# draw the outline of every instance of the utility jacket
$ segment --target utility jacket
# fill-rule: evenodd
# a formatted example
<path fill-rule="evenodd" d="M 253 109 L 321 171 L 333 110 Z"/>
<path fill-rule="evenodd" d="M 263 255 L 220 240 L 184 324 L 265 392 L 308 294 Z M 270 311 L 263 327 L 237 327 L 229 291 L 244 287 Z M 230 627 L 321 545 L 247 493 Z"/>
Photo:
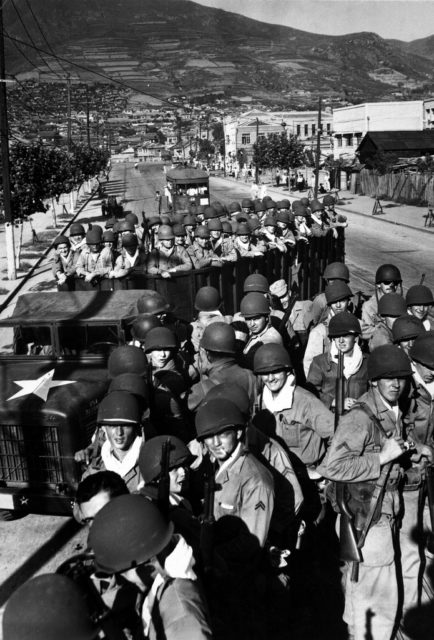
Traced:
<path fill-rule="evenodd" d="M 330 353 L 325 353 L 313 358 L 307 379 L 307 383 L 312 385 L 318 391 L 321 401 L 330 409 L 335 399 L 337 374 L 337 363 L 331 359 Z M 358 371 L 348 378 L 344 378 L 344 389 L 346 398 L 358 398 L 366 392 L 368 387 L 367 366 L 367 357 L 364 353 L 362 364 Z"/>
<path fill-rule="evenodd" d="M 193 267 L 192 262 L 187 251 L 183 247 L 175 246 L 168 252 L 163 252 L 158 247 L 152 250 L 148 257 L 147 268 L 147 273 L 157 275 L 164 271 L 168 271 L 173 268 L 177 271 L 190 271 Z"/>

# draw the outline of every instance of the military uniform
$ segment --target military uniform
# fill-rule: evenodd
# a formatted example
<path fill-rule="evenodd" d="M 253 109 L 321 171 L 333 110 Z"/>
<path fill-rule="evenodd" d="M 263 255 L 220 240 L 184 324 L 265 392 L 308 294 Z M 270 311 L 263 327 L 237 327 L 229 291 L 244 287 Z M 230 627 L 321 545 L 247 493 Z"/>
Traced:
<path fill-rule="evenodd" d="M 99 277 L 107 277 L 112 270 L 113 266 L 113 256 L 111 250 L 107 248 L 103 248 L 99 253 L 95 254 L 88 251 L 82 251 L 78 260 L 76 270 L 77 275 L 84 276 L 90 274 L 94 274 Z"/>
<path fill-rule="evenodd" d="M 401 476 L 400 462 L 393 461 L 391 467 L 377 520 L 369 529 L 362 551 L 363 560 L 360 564 L 358 582 L 352 582 L 350 578 L 351 571 L 347 562 L 344 578 L 345 590 L 345 603 L 344 620 L 348 625 L 350 634 L 357 640 L 364 640 L 366 636 L 367 614 L 370 613 L 371 638 L 386 639 L 392 636 L 398 605 L 398 588 L 394 552 L 393 526 L 400 509 L 400 498 L 398 487 Z M 358 400 L 366 405 L 379 421 L 382 431 L 366 410 L 357 405 L 341 418 L 336 432 L 325 457 L 318 470 L 325 477 L 333 481 L 346 483 L 350 489 L 357 490 L 361 497 L 370 486 L 371 489 L 380 476 L 380 450 L 387 436 L 400 436 L 402 432 L 401 414 L 385 404 L 376 388 L 372 388 Z"/>
<path fill-rule="evenodd" d="M 375 327 L 378 323 L 380 319 L 378 312 L 378 294 L 374 293 L 362 306 L 361 328 L 362 330 L 362 338 L 366 340 L 370 339 L 374 331 Z"/>
<path fill-rule="evenodd" d="M 313 386 L 317 391 L 321 400 L 327 408 L 331 408 L 335 399 L 336 390 L 337 368 L 337 362 L 331 358 L 330 353 L 325 353 L 313 358 L 307 379 L 307 383 Z M 359 369 L 347 378 L 344 374 L 344 397 L 357 399 L 367 391 L 368 384 L 367 371 L 367 355 L 363 354 Z"/>
<path fill-rule="evenodd" d="M 84 473 L 81 479 L 98 472 L 107 470 L 116 472 L 123 478 L 130 492 L 136 491 L 142 482 L 138 464 L 138 457 L 140 448 L 142 444 L 142 438 L 137 436 L 124 459 L 121 461 L 116 458 L 114 454 L 108 439 L 103 443 L 100 453 L 91 463 Z"/>
<path fill-rule="evenodd" d="M 330 351 L 331 342 L 328 336 L 328 330 L 329 316 L 328 318 L 313 328 L 310 332 L 303 360 L 303 366 L 306 378 L 308 376 L 311 364 L 314 357 L 323 353 L 326 353 Z"/>
<path fill-rule="evenodd" d="M 253 335 L 250 335 L 244 347 L 243 351 L 244 361 L 249 368 L 252 368 L 254 354 L 262 344 L 273 343 L 283 345 L 283 341 L 279 332 L 268 323 L 261 333 Z"/>
<path fill-rule="evenodd" d="M 147 267 L 146 269 L 149 274 L 157 275 L 164 271 L 168 271 L 172 269 L 179 271 L 188 271 L 192 269 L 193 265 L 187 250 L 182 247 L 175 246 L 168 250 L 159 247 L 152 250 L 148 257 Z"/>
<path fill-rule="evenodd" d="M 236 252 L 234 248 L 233 243 L 231 239 L 226 239 L 221 237 L 216 240 L 211 239 L 211 248 L 214 253 L 218 258 L 222 258 L 226 262 L 232 262 L 236 261 L 237 257 Z"/>
<path fill-rule="evenodd" d="M 393 344 L 393 337 L 392 330 L 386 325 L 384 320 L 381 317 L 378 322 L 373 331 L 369 341 L 369 350 L 370 352 L 379 346 L 387 344 Z"/>
<path fill-rule="evenodd" d="M 221 265 L 221 261 L 217 255 L 213 252 L 211 248 L 205 248 L 201 247 L 195 242 L 187 248 L 187 253 L 192 262 L 195 269 L 198 269 L 213 265 L 213 266 L 217 266 Z"/>
<path fill-rule="evenodd" d="M 142 247 L 139 246 L 132 257 L 123 247 L 120 254 L 116 259 L 114 267 L 114 274 L 116 278 L 120 278 L 129 274 L 132 270 L 140 267 L 143 269 L 146 264 L 147 257 L 145 251 Z"/>

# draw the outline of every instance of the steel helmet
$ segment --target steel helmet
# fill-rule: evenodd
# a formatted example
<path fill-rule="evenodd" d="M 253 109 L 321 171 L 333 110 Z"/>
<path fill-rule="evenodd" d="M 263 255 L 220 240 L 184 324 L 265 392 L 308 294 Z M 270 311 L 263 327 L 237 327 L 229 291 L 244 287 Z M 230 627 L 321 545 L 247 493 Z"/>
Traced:
<path fill-rule="evenodd" d="M 173 523 L 166 520 L 160 510 L 150 500 L 139 494 L 131 494 L 115 497 L 109 502 L 97 513 L 89 534 L 88 544 L 93 551 L 98 569 L 107 573 L 119 573 L 136 567 L 146 562 L 159 553 L 167 546 L 171 539 L 174 531 Z"/>
<path fill-rule="evenodd" d="M 70 242 L 69 238 L 63 235 L 58 235 L 53 242 L 53 245 L 56 247 L 61 244 L 65 244 L 69 247 L 70 246 Z"/>
<path fill-rule="evenodd" d="M 128 233 L 130 232 L 126 233 L 122 236 L 122 247 L 129 248 L 137 248 L 138 244 L 138 238 L 136 234 L 134 233 Z"/>
<path fill-rule="evenodd" d="M 261 227 L 261 224 L 258 218 L 254 217 L 251 217 L 247 222 L 248 225 L 251 231 L 252 232 Z"/>
<path fill-rule="evenodd" d="M 186 216 L 185 214 L 181 212 L 178 212 L 173 215 L 173 223 L 176 224 L 184 224 L 184 219 Z"/>
<path fill-rule="evenodd" d="M 310 203 L 310 201 L 308 197 L 303 197 L 300 199 L 300 203 L 305 207 L 309 207 Z"/>
<path fill-rule="evenodd" d="M 202 439 L 219 433 L 229 428 L 244 427 L 246 420 L 239 408 L 231 400 L 216 398 L 205 402 L 200 406 L 196 414 L 195 422 L 197 438 Z"/>
<path fill-rule="evenodd" d="M 219 291 L 215 288 L 210 286 L 204 286 L 199 289 L 196 294 L 194 305 L 196 310 L 208 312 L 218 310 L 221 304 L 221 299 Z"/>
<path fill-rule="evenodd" d="M 253 208 L 254 204 L 252 200 L 247 198 L 243 199 L 242 198 L 241 204 L 242 209 Z"/>
<path fill-rule="evenodd" d="M 218 201 L 216 201 L 212 203 L 212 206 L 216 212 L 218 216 L 226 215 L 225 214 L 225 208 L 223 204 Z"/>
<path fill-rule="evenodd" d="M 195 218 L 193 215 L 189 214 L 183 216 L 183 224 L 186 226 L 196 226 L 197 223 Z"/>
<path fill-rule="evenodd" d="M 233 382 L 229 383 L 223 383 L 216 385 L 209 390 L 205 398 L 205 403 L 213 399 L 225 399 L 230 401 L 237 406 L 243 415 L 247 417 L 250 415 L 250 401 L 249 396 L 245 388 L 238 384 Z"/>
<path fill-rule="evenodd" d="M 349 283 L 350 278 L 349 269 L 344 263 L 340 262 L 334 262 L 327 265 L 323 273 L 323 278 L 327 280 L 333 279 L 334 280 L 342 280 Z"/>
<path fill-rule="evenodd" d="M 327 194 L 324 196 L 322 201 L 325 206 L 330 207 L 334 206 L 335 202 L 335 198 L 331 195 L 329 194 Z"/>
<path fill-rule="evenodd" d="M 172 230 L 173 228 L 173 233 L 175 237 L 185 237 L 187 234 L 184 224 L 174 224 Z"/>
<path fill-rule="evenodd" d="M 70 640 L 90 640 L 97 637 L 99 630 L 92 620 L 84 595 L 77 585 L 68 577 L 58 574 L 45 574 L 34 577 L 23 584 L 11 595 L 6 605 L 3 618 L 3 640 L 10 640 Z"/>
<path fill-rule="evenodd" d="M 162 224 L 159 228 L 157 236 L 159 241 L 160 240 L 173 240 L 175 236 L 173 230 L 171 226 L 166 224 Z"/>
<path fill-rule="evenodd" d="M 400 295 L 396 293 L 388 293 L 381 297 L 378 303 L 378 315 L 383 316 L 394 317 L 398 317 L 405 314 L 407 310 L 406 304 L 404 298 Z"/>
<path fill-rule="evenodd" d="M 143 343 L 147 334 L 153 328 L 163 326 L 160 320 L 157 316 L 150 314 L 139 314 L 135 319 L 132 324 L 131 331 L 133 338 Z"/>
<path fill-rule="evenodd" d="M 105 226 L 106 229 L 114 229 L 115 223 L 117 226 L 117 219 L 114 217 L 110 217 L 112 218 L 107 219 L 104 226 Z"/>
<path fill-rule="evenodd" d="M 236 231 L 236 235 L 251 235 L 251 231 L 249 225 L 246 223 L 239 223 Z"/>
<path fill-rule="evenodd" d="M 233 201 L 235 202 L 231 202 L 228 206 L 228 213 L 232 215 L 233 214 L 239 212 L 241 212 L 242 208 L 239 202 Z M 251 204 L 246 205 L 246 207 L 243 203 L 243 208 L 250 208 Z M 244 203 L 245 201 L 246 200 L 241 201 Z"/>
<path fill-rule="evenodd" d="M 277 371 L 287 370 L 293 368 L 289 354 L 283 346 L 273 343 L 268 343 L 261 345 L 254 355 L 253 369 L 255 374 L 264 374 Z"/>
<path fill-rule="evenodd" d="M 256 200 L 255 199 L 253 209 L 254 207 L 254 212 L 257 213 L 263 212 L 267 209 L 266 208 L 265 204 L 261 201 Z"/>
<path fill-rule="evenodd" d="M 169 470 L 182 466 L 190 466 L 196 458 L 182 441 L 178 438 L 174 436 L 160 435 L 162 436 L 156 436 L 144 442 L 139 452 L 138 463 L 141 475 L 146 484 L 158 479 L 162 470 L 162 452 L 163 446 L 166 442 L 170 442 L 169 455 Z"/>
<path fill-rule="evenodd" d="M 392 330 L 393 342 L 396 343 L 413 339 L 422 334 L 425 333 L 425 328 L 421 320 L 407 313 L 397 318 L 393 325 Z"/>
<path fill-rule="evenodd" d="M 78 223 L 74 223 L 72 224 L 71 224 L 69 232 L 70 236 L 80 235 L 85 236 L 85 230 L 82 224 Z"/>
<path fill-rule="evenodd" d="M 204 219 L 207 220 L 220 217 L 217 211 L 214 206 L 210 205 L 205 208 L 204 215 Z"/>
<path fill-rule="evenodd" d="M 126 214 L 125 219 L 126 220 L 130 222 L 134 225 L 138 225 L 139 222 L 136 214 L 132 212 L 128 212 L 130 213 Z"/>
<path fill-rule="evenodd" d="M 399 270 L 395 265 L 391 264 L 384 264 L 379 267 L 376 272 L 375 279 L 375 283 L 378 284 L 383 282 L 394 281 L 399 283 L 403 281 Z"/>
<path fill-rule="evenodd" d="M 128 232 L 133 233 L 135 232 L 135 226 L 132 221 L 131 221 L 126 218 L 118 221 L 118 226 L 117 231 L 120 233 Z"/>
<path fill-rule="evenodd" d="M 99 228 L 94 226 L 89 230 L 87 231 L 86 236 L 86 243 L 89 245 L 96 245 L 101 243 L 102 239 L 102 232 L 100 232 Z"/>
<path fill-rule="evenodd" d="M 236 342 L 234 329 L 229 325 L 223 322 L 215 322 L 208 325 L 203 332 L 200 342 L 200 347 L 207 350 L 220 353 L 231 354 L 236 354 Z"/>
<path fill-rule="evenodd" d="M 223 231 L 222 221 L 218 218 L 214 219 L 209 220 L 208 225 L 208 229 L 211 231 Z"/>
<path fill-rule="evenodd" d="M 139 398 L 146 399 L 148 395 L 145 379 L 143 377 L 133 373 L 124 373 L 113 378 L 109 386 L 108 394 L 117 391 L 127 392 Z"/>
<path fill-rule="evenodd" d="M 395 345 L 391 344 L 386 344 L 376 348 L 368 355 L 367 366 L 368 379 L 373 380 L 384 378 L 402 378 L 412 376 L 410 361 L 404 351 Z"/>
<path fill-rule="evenodd" d="M 144 376 L 147 370 L 147 359 L 141 348 L 128 345 L 123 345 L 113 350 L 108 359 L 108 372 L 110 379 L 122 373 L 135 373 Z"/>
<path fill-rule="evenodd" d="M 160 216 L 151 216 L 148 220 L 148 227 L 150 228 L 156 225 L 160 225 L 161 224 L 161 220 Z"/>
<path fill-rule="evenodd" d="M 103 232 L 102 237 L 102 241 L 105 242 L 115 242 L 116 238 L 115 234 L 114 233 L 111 229 L 107 229 Z"/>
<path fill-rule="evenodd" d="M 276 221 L 279 222 L 289 225 L 291 221 L 290 215 L 288 211 L 282 209 L 280 210 L 279 210 L 276 216 Z"/>
<path fill-rule="evenodd" d="M 276 219 L 272 216 L 267 216 L 264 221 L 263 224 L 265 227 L 268 226 L 276 227 L 277 226 Z"/>
<path fill-rule="evenodd" d="M 233 230 L 230 222 L 228 221 L 223 220 L 222 223 L 223 231 L 224 233 L 232 235 L 233 234 Z"/>
<path fill-rule="evenodd" d="M 323 211 L 325 208 L 325 206 L 323 202 L 313 199 L 310 203 L 310 208 L 312 213 L 314 213 L 318 211 Z"/>
<path fill-rule="evenodd" d="M 253 292 L 257 292 L 267 294 L 269 290 L 269 284 L 267 279 L 264 275 L 255 273 L 248 276 L 245 280 L 243 286 L 243 292 L 246 293 Z"/>
<path fill-rule="evenodd" d="M 126 391 L 117 390 L 112 392 L 105 396 L 98 407 L 97 424 L 115 424 L 136 425 L 140 423 L 140 411 L 138 402 L 135 396 Z"/>
<path fill-rule="evenodd" d="M 292 206 L 292 210 L 295 216 L 299 216 L 306 217 L 307 213 L 307 210 L 305 205 L 304 205 L 299 201 L 295 201 Z"/>
<path fill-rule="evenodd" d="M 276 204 L 276 208 L 279 210 L 290 210 L 291 208 L 291 204 L 289 200 L 287 199 L 282 199 L 282 200 L 277 202 Z"/>
<path fill-rule="evenodd" d="M 210 233 L 209 228 L 203 225 L 200 225 L 195 228 L 194 234 L 195 238 L 199 238 L 208 239 L 210 238 Z"/>
<path fill-rule="evenodd" d="M 430 305 L 434 304 L 434 300 L 432 292 L 427 286 L 421 285 L 415 285 L 410 287 L 406 295 L 406 302 L 407 306 L 418 305 Z"/>
<path fill-rule="evenodd" d="M 170 310 L 170 305 L 165 299 L 165 298 L 155 291 L 149 290 L 148 293 L 137 300 L 137 308 L 139 313 L 150 314 L 159 314 L 164 313 Z"/>
<path fill-rule="evenodd" d="M 272 198 L 268 197 L 267 197 L 263 199 L 264 204 L 266 205 L 267 209 L 275 209 L 276 207 L 276 203 Z"/>
<path fill-rule="evenodd" d="M 338 280 L 332 283 L 331 283 L 326 286 L 325 291 L 326 300 L 328 305 L 341 300 L 348 299 L 352 296 L 352 292 L 348 285 L 344 281 Z"/>
<path fill-rule="evenodd" d="M 161 217 L 161 224 L 170 226 L 172 225 L 172 221 L 171 217 L 167 214 L 161 214 L 160 219 Z"/>
<path fill-rule="evenodd" d="M 328 333 L 329 337 L 333 338 L 352 334 L 361 335 L 361 328 L 359 320 L 351 313 L 347 311 L 343 311 L 338 313 L 331 318 L 328 327 Z"/>
<path fill-rule="evenodd" d="M 268 299 L 261 293 L 255 292 L 251 292 L 244 296 L 241 301 L 240 308 L 240 313 L 245 317 L 243 318 L 248 318 L 262 315 L 267 316 L 270 314 L 270 308 Z"/>
<path fill-rule="evenodd" d="M 155 350 L 176 349 L 177 347 L 177 342 L 176 337 L 173 331 L 166 327 L 154 327 L 148 332 L 145 339 L 145 354 Z"/>
<path fill-rule="evenodd" d="M 416 338 L 411 348 L 409 353 L 412 360 L 421 364 L 431 369 L 434 369 L 434 331 L 427 331 L 417 337 Z"/>

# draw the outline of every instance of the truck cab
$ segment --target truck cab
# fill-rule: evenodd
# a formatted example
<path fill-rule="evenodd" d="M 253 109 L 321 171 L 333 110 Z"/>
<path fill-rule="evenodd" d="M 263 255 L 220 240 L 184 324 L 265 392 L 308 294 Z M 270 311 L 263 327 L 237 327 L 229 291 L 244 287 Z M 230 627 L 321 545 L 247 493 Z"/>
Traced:
<path fill-rule="evenodd" d="M 109 292 L 48 292 L 23 294 L 18 300 L 13 314 L 8 318 L 0 321 L 0 329 L 5 337 L 10 338 L 9 344 L 0 355 L 0 509 L 15 510 L 54 515 L 72 515 L 72 503 L 82 470 L 74 459 L 75 452 L 89 445 L 96 428 L 96 419 L 99 402 L 105 394 L 109 383 L 106 365 L 111 350 L 127 341 L 129 323 L 137 314 L 136 300 L 147 293 L 141 289 Z"/>

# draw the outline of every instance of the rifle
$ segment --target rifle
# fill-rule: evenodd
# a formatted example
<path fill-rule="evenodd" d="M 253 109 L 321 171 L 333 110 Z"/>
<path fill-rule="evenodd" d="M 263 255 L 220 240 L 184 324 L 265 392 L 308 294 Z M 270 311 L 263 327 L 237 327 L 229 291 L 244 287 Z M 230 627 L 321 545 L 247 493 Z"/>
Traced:
<path fill-rule="evenodd" d="M 89 554 L 83 553 L 74 556 L 64 562 L 57 568 L 56 573 L 66 576 L 75 582 L 82 592 L 88 606 L 93 622 L 104 632 L 104 637 L 108 640 L 127 640 L 127 636 L 119 626 L 110 608 L 106 605 L 92 579 L 90 574 L 94 573 L 93 556 Z"/>
<path fill-rule="evenodd" d="M 209 574 L 213 566 L 212 558 L 213 540 L 213 525 L 215 521 L 214 514 L 214 504 L 215 484 L 213 471 L 206 474 L 204 482 L 204 507 L 203 514 L 201 518 L 200 541 L 200 549 L 204 573 Z"/>
<path fill-rule="evenodd" d="M 336 502 L 341 516 L 340 523 L 340 533 L 339 537 L 340 543 L 340 559 L 344 561 L 353 563 L 353 569 L 362 560 L 362 556 L 358 547 L 355 527 L 354 522 L 354 517 L 348 508 L 345 499 L 345 484 L 340 482 L 336 482 Z M 335 389 L 335 412 L 334 425 L 336 430 L 340 418 L 344 411 L 345 391 L 345 385 L 343 372 L 344 366 L 344 354 L 339 349 L 338 354 L 338 368 Z"/>
<path fill-rule="evenodd" d="M 159 508 L 164 515 L 168 517 L 169 508 L 170 486 L 170 477 L 169 473 L 170 461 L 171 441 L 169 436 L 166 441 L 162 445 L 160 468 L 161 466 L 161 471 L 158 483 L 158 496 L 157 500 Z"/>
<path fill-rule="evenodd" d="M 425 478 L 428 500 L 429 510 L 430 514 L 431 528 L 431 532 L 428 537 L 427 544 L 427 548 L 430 553 L 434 553 L 434 464 L 426 465 L 425 472 Z"/>

